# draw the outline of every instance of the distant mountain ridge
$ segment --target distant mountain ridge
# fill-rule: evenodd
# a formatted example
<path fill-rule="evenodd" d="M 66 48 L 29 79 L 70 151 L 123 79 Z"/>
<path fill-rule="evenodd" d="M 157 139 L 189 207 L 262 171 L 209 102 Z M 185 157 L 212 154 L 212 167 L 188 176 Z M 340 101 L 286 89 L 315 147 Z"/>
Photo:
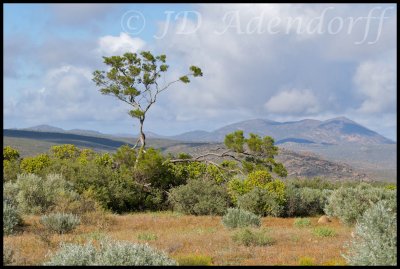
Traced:
<path fill-rule="evenodd" d="M 395 142 L 351 120 L 344 117 L 335 118 L 323 121 L 307 119 L 298 121 L 282 122 L 260 119 L 248 120 L 235 123 L 222 127 L 212 132 L 197 131 L 184 133 L 172 137 L 173 139 L 183 141 L 222 142 L 226 134 L 230 133 L 237 130 L 243 130 L 245 134 L 254 133 L 263 136 L 270 136 L 274 138 L 277 144 L 289 142 L 300 143 L 333 144 L 341 145 L 349 143 L 354 144 L 395 144 Z"/>
<path fill-rule="evenodd" d="M 272 136 L 277 144 L 291 143 L 306 144 L 334 145 L 357 144 L 363 145 L 376 144 L 396 144 L 395 142 L 345 117 L 337 117 L 323 121 L 310 119 L 306 119 L 297 121 L 279 122 L 265 119 L 257 119 L 242 121 L 224 126 L 211 132 L 200 130 L 191 131 L 172 136 L 166 136 L 157 134 L 149 131 L 145 132 L 148 138 L 158 138 L 189 142 L 223 142 L 226 134 L 239 130 L 243 130 L 246 136 L 250 132 L 263 136 Z M 18 130 L 45 132 L 68 133 L 72 134 L 98 136 L 102 137 L 107 136 L 136 138 L 137 134 L 104 134 L 97 131 L 76 129 L 68 130 L 48 125 L 40 125 Z"/>

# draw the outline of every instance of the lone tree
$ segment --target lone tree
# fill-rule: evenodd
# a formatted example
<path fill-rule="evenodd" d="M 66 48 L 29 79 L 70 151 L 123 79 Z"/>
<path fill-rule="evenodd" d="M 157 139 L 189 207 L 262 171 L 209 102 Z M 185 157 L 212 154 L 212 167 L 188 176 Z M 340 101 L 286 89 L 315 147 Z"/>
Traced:
<path fill-rule="evenodd" d="M 225 136 L 224 143 L 225 148 L 218 147 L 209 152 L 193 157 L 189 155 L 184 158 L 169 159 L 165 162 L 176 163 L 182 163 L 201 162 L 213 165 L 222 170 L 229 172 L 238 172 L 242 174 L 246 174 L 258 170 L 264 170 L 282 177 L 287 177 L 287 171 L 283 164 L 274 159 L 278 152 L 278 147 L 274 145 L 275 143 L 274 139 L 270 136 L 266 136 L 262 138 L 256 134 L 250 133 L 249 138 L 245 138 L 243 130 L 238 130 Z M 215 158 L 219 159 L 232 160 L 236 164 L 226 165 L 228 163 L 222 163 L 218 164 L 209 158 Z"/>
<path fill-rule="evenodd" d="M 145 149 L 146 142 L 143 129 L 143 125 L 146 118 L 146 114 L 150 108 L 156 101 L 159 94 L 164 91 L 176 82 L 181 82 L 186 84 L 190 82 L 189 76 L 198 77 L 203 75 L 201 69 L 195 66 L 190 66 L 188 73 L 160 87 L 158 81 L 162 74 L 166 72 L 169 67 L 166 63 L 166 55 L 155 56 L 148 51 L 143 51 L 139 53 L 126 53 L 122 56 L 103 57 L 105 64 L 111 68 L 107 71 L 102 71 L 96 70 L 93 74 L 93 80 L 100 89 L 100 92 L 105 95 L 111 95 L 128 104 L 133 107 L 129 112 L 130 116 L 139 120 L 140 126 L 140 134 L 133 148 L 136 148 L 140 142 L 141 146 L 136 161 L 136 165 Z"/>

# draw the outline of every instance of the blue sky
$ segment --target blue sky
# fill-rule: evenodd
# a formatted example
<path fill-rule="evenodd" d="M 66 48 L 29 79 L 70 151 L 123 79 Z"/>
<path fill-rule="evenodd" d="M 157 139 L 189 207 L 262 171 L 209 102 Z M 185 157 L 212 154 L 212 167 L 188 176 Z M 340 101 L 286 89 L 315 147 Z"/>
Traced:
<path fill-rule="evenodd" d="M 173 80 L 191 65 L 199 65 L 203 70 L 204 76 L 187 85 L 176 85 L 161 95 L 158 102 L 149 112 L 145 125 L 145 130 L 168 135 L 199 129 L 211 131 L 224 125 L 243 120 L 259 118 L 281 121 L 298 120 L 307 118 L 323 120 L 339 116 L 345 116 L 396 141 L 397 111 L 396 96 L 396 30 L 397 10 L 395 5 L 365 4 L 334 5 L 330 4 L 241 4 L 237 5 L 213 4 L 84 4 L 4 4 L 4 128 L 20 128 L 43 124 L 48 124 L 67 129 L 92 129 L 107 133 L 137 133 L 138 124 L 127 115 L 128 107 L 109 96 L 102 96 L 91 80 L 91 73 L 97 69 L 104 69 L 101 56 L 119 55 L 127 51 L 149 50 L 166 54 L 170 69 L 165 81 Z"/>

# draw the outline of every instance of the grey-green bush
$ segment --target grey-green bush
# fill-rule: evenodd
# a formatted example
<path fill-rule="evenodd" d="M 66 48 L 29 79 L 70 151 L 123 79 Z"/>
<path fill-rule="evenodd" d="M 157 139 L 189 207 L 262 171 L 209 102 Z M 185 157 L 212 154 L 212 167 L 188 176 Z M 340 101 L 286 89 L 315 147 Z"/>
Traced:
<path fill-rule="evenodd" d="M 53 207 L 62 199 L 76 200 L 79 196 L 73 189 L 71 184 L 63 179 L 61 175 L 55 174 L 49 174 L 44 179 L 34 174 L 19 174 L 15 183 L 8 182 L 5 186 L 5 192 L 14 194 L 16 198 L 16 201 L 21 212 L 25 214 L 39 214 L 48 212 Z"/>
<path fill-rule="evenodd" d="M 113 266 L 118 265 L 126 266 L 129 265 L 133 266 L 146 265 L 178 265 L 175 261 L 162 252 L 154 249 L 147 245 L 124 242 L 114 241 L 107 239 L 102 241 L 101 242 L 98 248 L 94 247 L 91 242 L 84 245 L 70 244 L 61 244 L 60 250 L 51 257 L 50 261 L 47 262 L 43 265 L 109 265 Z"/>
<path fill-rule="evenodd" d="M 12 249 L 7 246 L 3 245 L 3 266 L 6 265 L 11 265 L 14 261 L 14 253 L 13 249 Z"/>
<path fill-rule="evenodd" d="M 80 221 L 79 217 L 73 214 L 67 213 L 52 213 L 48 215 L 41 216 L 40 221 L 41 224 L 47 229 L 52 232 L 54 232 L 60 234 L 68 233 L 69 232 L 76 228 L 80 223 Z"/>
<path fill-rule="evenodd" d="M 234 208 L 229 208 L 227 213 L 223 216 L 222 221 L 223 225 L 229 228 L 237 228 L 251 226 L 259 227 L 261 224 L 261 218 L 253 213 L 242 209 Z"/>
<path fill-rule="evenodd" d="M 327 215 L 337 217 L 344 223 L 348 225 L 354 224 L 358 218 L 362 216 L 362 215 L 371 205 L 375 204 L 379 201 L 383 200 L 396 199 L 396 190 L 388 190 L 383 188 L 373 187 L 370 184 L 362 183 L 357 186 L 348 188 L 342 187 L 334 191 L 329 198 L 324 210 Z"/>
<path fill-rule="evenodd" d="M 235 233 L 234 233 L 232 237 L 233 241 L 246 246 L 262 246 L 271 245 L 275 243 L 275 240 L 268 235 L 264 230 L 257 230 L 245 228 L 241 229 Z"/>
<path fill-rule="evenodd" d="M 283 212 L 284 207 L 279 204 L 277 197 L 272 193 L 267 191 L 267 190 L 256 187 L 249 192 L 245 194 L 238 197 L 237 202 L 239 208 L 243 209 L 258 215 L 263 216 L 273 216 L 275 217 L 280 216 Z"/>
<path fill-rule="evenodd" d="M 9 198 L 3 198 L 3 231 L 4 235 L 10 235 L 15 233 L 18 226 L 22 224 L 22 219 L 17 207 L 16 206 Z"/>
<path fill-rule="evenodd" d="M 344 257 L 349 265 L 360 265 L 364 266 L 383 265 L 397 265 L 397 208 L 396 199 L 380 201 L 370 208 L 366 210 L 355 226 L 355 235 L 353 240 L 346 245 L 348 252 Z"/>
<path fill-rule="evenodd" d="M 226 211 L 229 205 L 229 197 L 225 188 L 225 187 L 218 185 L 214 180 L 202 179 L 191 179 L 184 185 L 171 189 L 169 196 L 169 201 L 175 210 L 182 213 L 196 215 L 223 215 Z"/>

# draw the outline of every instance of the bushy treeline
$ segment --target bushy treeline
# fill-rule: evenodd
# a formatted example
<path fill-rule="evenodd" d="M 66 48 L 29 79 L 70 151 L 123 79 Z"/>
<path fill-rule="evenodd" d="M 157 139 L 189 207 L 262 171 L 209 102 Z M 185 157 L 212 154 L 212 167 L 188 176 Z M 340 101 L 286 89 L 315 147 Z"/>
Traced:
<path fill-rule="evenodd" d="M 185 159 L 193 158 L 189 154 L 163 155 L 159 151 L 149 147 L 137 163 L 137 151 L 127 146 L 120 147 L 114 154 L 106 153 L 97 153 L 89 149 L 80 149 L 73 145 L 53 146 L 48 153 L 21 159 L 17 150 L 7 147 L 3 148 L 3 231 L 6 235 L 14 233 L 22 223 L 21 214 L 42 214 L 41 223 L 50 230 L 57 233 L 69 232 L 80 224 L 80 217 L 86 213 L 98 210 L 108 210 L 118 213 L 135 211 L 172 209 L 186 214 L 199 215 L 225 215 L 222 222 L 229 227 L 238 227 L 255 224 L 259 225 L 261 216 L 292 217 L 304 217 L 325 214 L 338 218 L 346 225 L 356 225 L 356 237 L 349 245 L 349 254 L 345 256 L 349 263 L 358 264 L 362 261 L 368 264 L 392 264 L 397 254 L 396 241 L 392 238 L 397 238 L 396 211 L 392 205 L 396 204 L 396 185 L 384 183 L 336 182 L 319 179 L 284 179 L 286 174 L 283 166 L 274 162 L 273 157 L 269 159 L 267 165 L 260 165 L 248 158 L 242 164 L 242 171 L 237 173 L 238 163 L 225 160 L 217 166 L 203 162 L 168 162 L 172 158 Z M 273 176 L 272 172 L 277 167 L 279 176 Z M 249 230 L 243 234 L 250 238 Z"/>
<path fill-rule="evenodd" d="M 192 158 L 187 153 L 176 156 L 164 155 L 159 151 L 149 147 L 134 169 L 138 152 L 128 146 L 121 146 L 114 154 L 106 153 L 97 153 L 89 149 L 80 149 L 73 145 L 52 146 L 48 153 L 21 159 L 17 150 L 7 147 L 3 148 L 4 168 L 4 196 L 14 200 L 20 212 L 26 214 L 44 214 L 50 212 L 64 212 L 78 214 L 84 211 L 89 211 L 98 206 L 118 213 L 135 211 L 172 209 L 186 214 L 203 215 L 224 215 L 229 207 L 237 207 L 261 216 L 300 217 L 322 214 L 327 213 L 340 218 L 346 223 L 354 223 L 359 213 L 348 213 L 346 207 L 362 212 L 370 203 L 393 196 L 393 185 L 377 185 L 342 182 L 332 182 L 320 179 L 306 180 L 294 179 L 286 180 L 281 177 L 273 177 L 270 171 L 259 166 L 248 169 L 247 173 L 232 173 L 233 169 L 221 169 L 211 164 L 199 162 L 190 162 L 170 163 L 167 159 L 176 158 Z M 223 161 L 220 167 L 235 168 L 235 163 L 231 161 Z M 354 197 L 365 197 L 365 199 L 354 199 Z M 348 202 L 345 197 L 351 198 Z"/>

